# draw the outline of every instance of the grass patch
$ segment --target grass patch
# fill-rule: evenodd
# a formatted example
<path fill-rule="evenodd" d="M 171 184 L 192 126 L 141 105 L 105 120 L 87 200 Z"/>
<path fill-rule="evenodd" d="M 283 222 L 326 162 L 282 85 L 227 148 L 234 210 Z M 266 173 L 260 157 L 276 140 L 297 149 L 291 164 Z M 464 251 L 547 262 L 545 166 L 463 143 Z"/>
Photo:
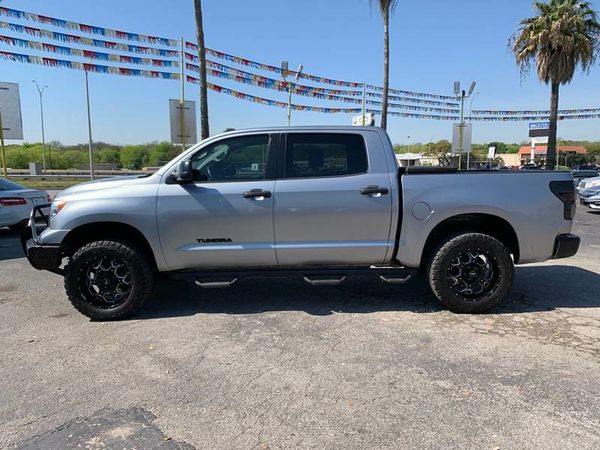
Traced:
<path fill-rule="evenodd" d="M 46 189 L 61 190 L 90 180 L 89 178 L 53 177 L 9 177 L 10 180 L 31 189 L 45 190 Z"/>

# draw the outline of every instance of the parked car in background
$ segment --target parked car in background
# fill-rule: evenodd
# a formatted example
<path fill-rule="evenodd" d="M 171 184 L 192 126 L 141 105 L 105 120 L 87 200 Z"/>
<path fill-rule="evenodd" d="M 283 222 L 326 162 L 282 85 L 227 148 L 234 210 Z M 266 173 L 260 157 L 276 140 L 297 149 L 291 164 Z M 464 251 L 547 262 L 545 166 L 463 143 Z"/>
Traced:
<path fill-rule="evenodd" d="M 588 164 L 590 165 L 582 165 L 574 167 L 573 170 L 597 170 L 599 169 L 598 165 L 592 164 Z"/>
<path fill-rule="evenodd" d="M 537 170 L 541 168 L 536 165 L 537 164 L 531 163 L 527 163 L 529 164 L 522 165 L 520 168 L 520 170 Z"/>
<path fill-rule="evenodd" d="M 600 175 L 599 171 L 597 170 L 573 170 L 572 172 L 575 188 L 579 187 L 581 181 L 585 179 L 599 177 Z"/>
<path fill-rule="evenodd" d="M 34 206 L 46 204 L 51 201 L 49 194 L 45 191 L 29 189 L 11 181 L 4 179 L 0 179 L 0 227 L 8 227 L 13 231 L 26 224 L 29 218 L 31 211 Z"/>
<path fill-rule="evenodd" d="M 585 190 L 600 187 L 600 176 L 596 177 L 594 177 L 581 179 L 581 180 L 577 186 L 577 189 L 579 193 L 580 193 Z"/>
<path fill-rule="evenodd" d="M 600 184 L 586 189 L 579 190 L 579 200 L 581 205 L 586 206 L 592 209 L 600 209 Z M 598 179 L 600 180 L 600 176 Z"/>

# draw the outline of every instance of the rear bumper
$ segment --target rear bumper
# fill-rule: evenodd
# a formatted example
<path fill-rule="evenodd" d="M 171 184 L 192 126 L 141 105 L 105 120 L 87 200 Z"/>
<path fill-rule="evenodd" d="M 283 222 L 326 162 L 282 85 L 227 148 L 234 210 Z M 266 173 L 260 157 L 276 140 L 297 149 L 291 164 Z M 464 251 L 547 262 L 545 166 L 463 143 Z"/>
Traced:
<path fill-rule="evenodd" d="M 63 271 L 60 267 L 62 260 L 62 251 L 60 245 L 53 245 L 41 244 L 38 239 L 38 231 L 37 227 L 39 222 L 36 222 L 37 215 L 40 214 L 46 226 L 48 225 L 48 220 L 41 210 L 41 209 L 50 205 L 36 206 L 32 211 L 28 225 L 21 232 L 20 241 L 24 252 L 30 264 L 37 270 L 44 270 L 63 275 Z"/>
<path fill-rule="evenodd" d="M 565 233 L 557 236 L 555 240 L 554 250 L 552 258 L 555 259 L 565 258 L 573 256 L 577 253 L 580 245 L 580 237 L 570 233 Z"/>

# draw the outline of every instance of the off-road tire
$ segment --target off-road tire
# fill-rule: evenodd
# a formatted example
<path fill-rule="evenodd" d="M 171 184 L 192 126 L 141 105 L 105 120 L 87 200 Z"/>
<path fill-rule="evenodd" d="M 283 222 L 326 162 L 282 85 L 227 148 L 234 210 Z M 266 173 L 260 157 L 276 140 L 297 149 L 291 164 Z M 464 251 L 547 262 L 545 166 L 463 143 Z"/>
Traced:
<path fill-rule="evenodd" d="M 94 321 L 104 321 L 119 320 L 130 316 L 140 309 L 151 295 L 153 288 L 155 273 L 144 252 L 127 242 L 123 241 L 102 240 L 89 243 L 78 249 L 70 258 L 65 270 L 64 283 L 67 295 L 73 306 L 80 312 Z M 110 308 L 103 308 L 95 306 L 86 293 L 86 272 L 91 262 L 100 257 L 115 257 L 122 261 L 128 270 L 131 277 L 131 289 L 126 299 L 117 306 Z"/>
<path fill-rule="evenodd" d="M 511 288 L 514 276 L 514 266 L 509 249 L 496 239 L 488 235 L 480 233 L 466 233 L 455 235 L 442 242 L 434 253 L 427 268 L 427 274 L 432 291 L 439 301 L 452 311 L 458 313 L 480 313 L 485 312 L 498 305 Z M 490 284 L 489 291 L 482 292 L 480 296 L 474 298 L 459 294 L 452 286 L 452 281 L 449 276 L 450 266 L 462 252 L 482 252 L 490 260 L 495 272 L 493 280 Z"/>

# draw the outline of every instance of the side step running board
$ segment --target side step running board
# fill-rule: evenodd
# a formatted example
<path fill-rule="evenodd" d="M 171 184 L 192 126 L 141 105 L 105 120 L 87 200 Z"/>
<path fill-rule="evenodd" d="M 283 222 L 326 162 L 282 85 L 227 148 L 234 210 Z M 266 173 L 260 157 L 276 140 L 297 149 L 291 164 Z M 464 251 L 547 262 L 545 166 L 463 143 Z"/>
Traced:
<path fill-rule="evenodd" d="M 412 277 L 412 275 L 407 275 L 407 276 L 403 278 L 395 277 L 387 277 L 383 275 L 378 276 L 382 282 L 390 284 L 404 284 L 409 281 Z"/>
<path fill-rule="evenodd" d="M 235 279 L 224 281 L 206 281 L 196 280 L 194 284 L 198 287 L 205 288 L 224 288 L 231 287 L 237 280 L 237 278 L 233 278 Z"/>
<path fill-rule="evenodd" d="M 302 277 L 306 283 L 313 286 L 333 286 L 340 285 L 346 278 L 346 276 L 342 276 L 339 278 L 328 278 L 312 279 L 307 276 Z"/>

